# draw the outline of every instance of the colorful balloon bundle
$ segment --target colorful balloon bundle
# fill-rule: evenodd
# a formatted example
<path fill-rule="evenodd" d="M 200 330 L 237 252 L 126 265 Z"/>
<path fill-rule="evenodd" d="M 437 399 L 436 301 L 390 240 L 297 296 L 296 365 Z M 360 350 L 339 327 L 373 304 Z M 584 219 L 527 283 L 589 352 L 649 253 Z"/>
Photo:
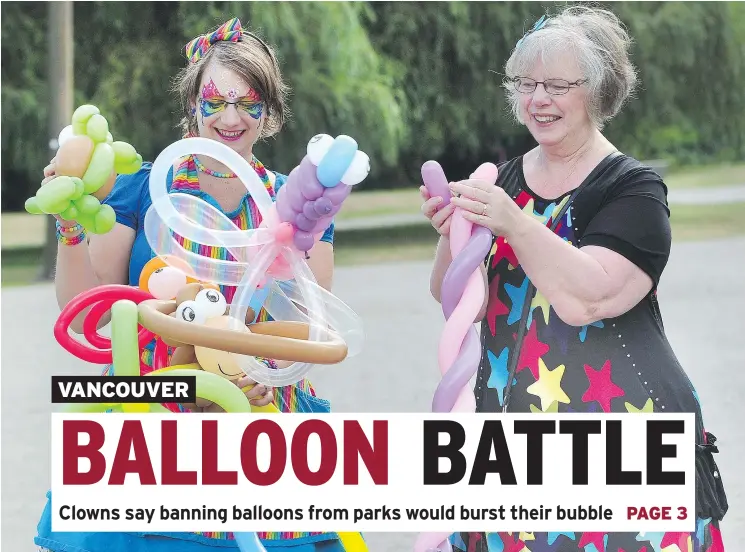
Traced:
<path fill-rule="evenodd" d="M 491 248 L 492 236 L 490 229 L 476 225 L 465 219 L 461 209 L 457 208 L 453 212 L 449 239 L 452 260 L 443 280 L 441 292 L 441 304 L 446 321 L 439 344 L 438 359 L 442 378 L 435 392 L 432 408 L 434 412 L 475 412 L 475 397 L 468 383 L 477 371 L 481 355 L 480 341 L 474 322 L 485 299 L 485 290 L 479 270 Z M 447 179 L 440 165 L 434 161 L 427 161 L 421 169 L 423 181 L 431 196 L 443 197 L 440 209 L 448 204 L 451 196 Z M 448 540 L 450 532 L 420 534 L 415 544 L 415 552 L 444 552 L 452 550 Z M 497 177 L 497 167 L 489 163 L 481 165 L 470 177 L 476 179 L 482 179 L 495 184 Z"/>
<path fill-rule="evenodd" d="M 74 111 L 71 125 L 64 128 L 58 138 L 59 148 L 56 157 L 56 177 L 38 190 L 35 196 L 26 200 L 25 209 L 32 214 L 49 214 L 58 215 L 67 220 L 75 220 L 89 232 L 97 234 L 107 233 L 113 228 L 116 220 L 112 207 L 100 203 L 111 191 L 117 174 L 133 174 L 142 167 L 142 158 L 130 144 L 120 141 L 114 141 L 105 118 L 101 115 L 98 108 L 92 105 L 83 105 Z"/>
<path fill-rule="evenodd" d="M 79 295 L 65 308 L 55 327 L 55 336 L 65 349 L 82 359 L 99 363 L 113 362 L 115 375 L 140 375 L 142 346 L 156 338 L 154 370 L 144 376 L 185 374 L 197 376 L 198 395 L 217 404 L 229 412 L 276 411 L 275 407 L 251 407 L 243 392 L 227 380 L 240 378 L 244 373 L 259 383 L 276 386 L 296 384 L 315 363 L 334 364 L 360 351 L 363 336 L 360 318 L 336 297 L 318 285 L 305 260 L 308 252 L 319 239 L 353 186 L 365 179 L 369 171 L 369 160 L 350 137 L 315 136 L 309 143 L 308 154 L 290 175 L 274 203 L 253 169 L 234 151 L 214 141 L 192 137 L 171 145 L 155 160 L 150 177 L 151 208 L 144 219 L 146 237 L 158 257 L 146 265 L 138 289 L 127 286 L 103 286 Z M 168 194 L 165 178 L 174 159 L 189 154 L 204 154 L 224 163 L 243 181 L 264 219 L 260 228 L 243 231 L 210 204 L 190 194 Z M 192 253 L 181 246 L 175 234 L 202 245 L 226 247 L 233 259 L 224 261 Z M 193 347 L 194 362 L 163 367 L 165 342 Z M 268 288 L 269 294 L 262 305 L 275 321 L 252 323 L 251 301 L 258 287 Z M 90 306 L 83 328 L 92 349 L 70 338 L 68 329 L 73 319 Z M 266 552 L 255 533 L 235 533 L 240 552 Z M 111 405 L 95 405 L 97 410 L 136 412 L 165 412 L 161 405 Z M 367 548 L 359 533 L 338 533 L 347 552 L 366 552 Z M 97 329 L 102 315 L 112 311 L 112 340 L 99 335 Z M 229 307 L 216 284 L 239 286 L 233 302 Z M 270 368 L 255 357 L 292 361 L 287 368 Z M 87 405 L 73 405 L 72 409 L 87 410 Z"/>
<path fill-rule="evenodd" d="M 310 141 L 307 155 L 290 174 L 274 202 L 256 173 L 240 155 L 218 142 L 202 138 L 188 138 L 172 144 L 160 154 L 153 165 L 150 181 L 151 208 L 145 217 L 144 229 L 152 249 L 171 264 L 177 261 L 189 266 L 193 279 L 238 287 L 229 311 L 236 328 L 244 326 L 249 306 L 260 287 L 269 292 L 262 306 L 274 320 L 299 322 L 308 325 L 308 341 L 320 346 L 338 336 L 347 344 L 349 357 L 355 355 L 361 347 L 362 325 L 357 315 L 336 297 L 318 285 L 305 259 L 307 252 L 320 237 L 353 185 L 363 180 L 369 171 L 369 161 L 351 138 L 320 135 Z M 174 160 L 188 154 L 206 155 L 223 163 L 243 182 L 262 215 L 260 228 L 242 230 L 212 205 L 190 194 L 167 193 L 166 176 Z M 248 355 L 232 353 L 233 359 L 244 373 L 256 381 L 271 386 L 282 386 L 298 382 L 314 364 L 298 360 L 285 368 L 274 369 Z M 231 260 L 214 259 L 194 253 L 181 246 L 177 235 L 198 244 L 226 248 L 231 255 Z M 333 205 L 326 215 L 324 205 L 328 201 Z"/>

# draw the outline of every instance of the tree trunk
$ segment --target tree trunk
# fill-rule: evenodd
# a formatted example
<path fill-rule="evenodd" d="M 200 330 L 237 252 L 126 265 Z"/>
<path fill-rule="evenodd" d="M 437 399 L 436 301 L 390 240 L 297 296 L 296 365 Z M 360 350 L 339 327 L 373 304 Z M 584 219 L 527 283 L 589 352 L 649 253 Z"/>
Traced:
<path fill-rule="evenodd" d="M 48 127 L 50 159 L 55 155 L 58 148 L 57 138 L 64 127 L 70 124 L 73 110 L 73 45 L 73 3 L 69 1 L 56 1 L 48 4 L 49 14 L 48 55 L 49 115 Z M 51 280 L 54 274 L 57 246 L 55 219 L 50 216 L 47 220 L 46 242 L 42 256 L 42 264 L 39 276 L 39 280 Z"/>

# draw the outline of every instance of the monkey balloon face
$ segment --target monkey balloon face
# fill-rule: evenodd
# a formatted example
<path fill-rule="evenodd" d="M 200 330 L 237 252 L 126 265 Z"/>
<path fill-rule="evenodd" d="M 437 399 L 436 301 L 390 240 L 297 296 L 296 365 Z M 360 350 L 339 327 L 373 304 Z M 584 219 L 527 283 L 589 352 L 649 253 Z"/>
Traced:
<path fill-rule="evenodd" d="M 183 289 L 177 300 L 178 306 L 174 315 L 178 320 L 217 329 L 234 330 L 250 333 L 248 328 L 233 318 L 225 315 L 227 304 L 224 296 L 217 290 L 210 288 L 203 288 L 194 295 L 193 294 L 200 286 L 195 287 L 191 286 Z M 228 352 L 200 346 L 193 346 L 194 353 L 199 364 L 205 371 L 212 372 L 230 380 L 237 380 L 245 375 L 233 358 L 232 354 Z"/>

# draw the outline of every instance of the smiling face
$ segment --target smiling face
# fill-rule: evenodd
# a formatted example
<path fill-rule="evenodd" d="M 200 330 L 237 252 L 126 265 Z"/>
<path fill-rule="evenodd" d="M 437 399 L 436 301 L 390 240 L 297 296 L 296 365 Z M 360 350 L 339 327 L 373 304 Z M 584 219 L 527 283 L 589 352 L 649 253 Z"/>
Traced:
<path fill-rule="evenodd" d="M 265 117 L 264 105 L 257 92 L 250 87 L 248 83 L 233 71 L 217 63 L 210 63 L 203 73 L 195 106 L 199 135 L 221 142 L 244 156 L 251 151 L 252 146 L 258 140 Z"/>
<path fill-rule="evenodd" d="M 568 140 L 575 140 L 593 130 L 594 126 L 588 114 L 586 105 L 587 95 L 586 89 L 582 86 L 572 87 L 563 95 L 548 94 L 543 85 L 538 84 L 532 93 L 520 93 L 519 99 L 520 118 L 537 142 L 543 146 L 554 146 Z M 572 83 L 582 80 L 583 76 L 576 62 L 570 55 L 555 56 L 551 62 L 544 64 L 541 60 L 537 60 L 532 69 L 523 76 L 538 81 L 544 81 L 552 79 L 560 79 Z"/>
<path fill-rule="evenodd" d="M 232 354 L 229 352 L 197 346 L 195 346 L 194 351 L 198 361 L 203 370 L 214 373 L 229 380 L 234 381 L 239 379 L 245 375 L 234 359 Z M 250 333 L 250 330 L 244 325 L 238 324 L 234 318 L 227 316 L 219 316 L 221 317 L 209 318 L 204 323 L 205 326 L 224 330 L 235 330 Z"/>

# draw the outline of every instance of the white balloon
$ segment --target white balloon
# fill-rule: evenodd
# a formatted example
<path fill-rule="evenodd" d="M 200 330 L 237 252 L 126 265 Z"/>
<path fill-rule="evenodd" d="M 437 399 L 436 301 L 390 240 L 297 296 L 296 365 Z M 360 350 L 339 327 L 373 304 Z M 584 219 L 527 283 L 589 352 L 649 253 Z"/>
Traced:
<path fill-rule="evenodd" d="M 205 311 L 204 305 L 195 301 L 183 301 L 178 307 L 175 314 L 176 319 L 178 320 L 200 325 L 204 324 L 207 318 Z"/>
<path fill-rule="evenodd" d="M 314 166 L 318 166 L 330 148 L 334 141 L 334 140 L 330 135 L 324 134 L 318 134 L 310 140 L 307 146 L 307 154 Z"/>
<path fill-rule="evenodd" d="M 370 161 L 368 155 L 363 152 L 358 150 L 355 155 L 349 167 L 342 177 L 341 182 L 349 186 L 353 186 L 363 181 L 368 175 L 370 171 Z"/>
<path fill-rule="evenodd" d="M 194 300 L 198 305 L 207 318 L 223 316 L 226 310 L 227 304 L 225 297 L 220 291 L 213 289 L 207 288 L 200 291 L 196 296 Z"/>
<path fill-rule="evenodd" d="M 58 139 L 58 143 L 60 147 L 70 139 L 74 136 L 73 129 L 72 125 L 69 125 L 62 129 L 59 135 Z"/>

